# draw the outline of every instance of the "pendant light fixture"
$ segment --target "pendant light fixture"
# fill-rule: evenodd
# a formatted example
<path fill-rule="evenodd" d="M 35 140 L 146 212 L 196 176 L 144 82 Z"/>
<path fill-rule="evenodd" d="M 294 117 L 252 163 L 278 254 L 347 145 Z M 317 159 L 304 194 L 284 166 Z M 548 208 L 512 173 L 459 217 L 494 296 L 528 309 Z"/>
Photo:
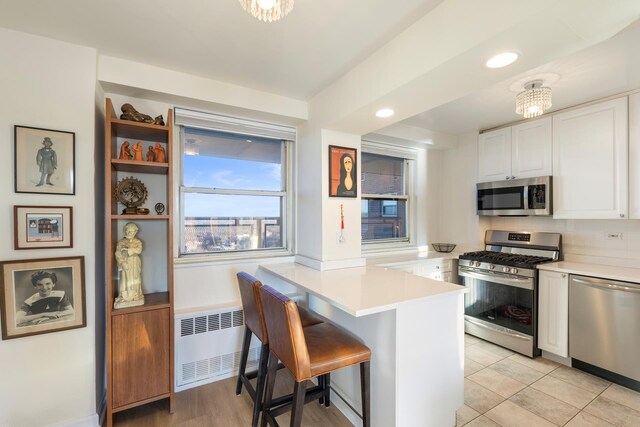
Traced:
<path fill-rule="evenodd" d="M 543 82 L 542 80 L 534 80 L 525 84 L 524 88 L 525 90 L 517 94 L 516 99 L 516 113 L 523 115 L 524 118 L 529 118 L 536 117 L 541 115 L 552 106 L 551 88 L 542 86 Z"/>
<path fill-rule="evenodd" d="M 287 15 L 293 8 L 294 0 L 238 0 L 243 8 L 243 9 L 259 20 L 266 22 L 273 22 L 278 20 Z"/>

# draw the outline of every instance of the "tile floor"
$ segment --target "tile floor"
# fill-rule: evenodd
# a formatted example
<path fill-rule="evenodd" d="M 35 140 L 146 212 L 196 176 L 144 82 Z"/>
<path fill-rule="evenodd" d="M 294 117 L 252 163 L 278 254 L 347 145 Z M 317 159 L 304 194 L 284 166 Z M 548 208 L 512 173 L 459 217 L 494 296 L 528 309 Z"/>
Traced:
<path fill-rule="evenodd" d="M 564 366 L 543 358 L 530 359 L 469 335 L 465 335 L 465 404 L 457 411 L 457 426 L 476 427 L 513 427 L 562 426 L 575 427 L 640 426 L 640 393 L 628 389 L 575 369 Z"/>

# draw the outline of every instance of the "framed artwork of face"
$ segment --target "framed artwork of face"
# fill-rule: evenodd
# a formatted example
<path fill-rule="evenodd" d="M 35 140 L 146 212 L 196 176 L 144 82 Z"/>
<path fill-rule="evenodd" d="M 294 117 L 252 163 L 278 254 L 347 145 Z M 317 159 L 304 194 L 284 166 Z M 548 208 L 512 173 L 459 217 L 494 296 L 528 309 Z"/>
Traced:
<path fill-rule="evenodd" d="M 329 197 L 345 197 L 356 198 L 358 194 L 358 183 L 359 177 L 357 171 L 357 149 L 353 148 L 335 146 L 329 145 Z"/>

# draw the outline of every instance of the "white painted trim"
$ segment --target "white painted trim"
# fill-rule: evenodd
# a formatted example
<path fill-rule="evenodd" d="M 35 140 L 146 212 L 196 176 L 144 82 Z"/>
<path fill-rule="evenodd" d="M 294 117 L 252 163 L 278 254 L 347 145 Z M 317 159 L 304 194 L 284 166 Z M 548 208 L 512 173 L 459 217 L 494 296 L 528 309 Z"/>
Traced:
<path fill-rule="evenodd" d="M 49 427 L 100 427 L 98 414 L 94 414 L 89 416 L 88 416 L 81 419 L 53 424 Z"/>
<path fill-rule="evenodd" d="M 542 349 L 542 357 L 549 360 L 559 363 L 563 365 L 571 367 L 571 358 L 569 357 L 566 358 L 546 351 Z"/>
<path fill-rule="evenodd" d="M 322 261 L 300 255 L 296 255 L 295 260 L 296 263 L 321 271 L 357 267 L 362 267 L 366 265 L 366 258 L 356 258 L 326 261 Z"/>

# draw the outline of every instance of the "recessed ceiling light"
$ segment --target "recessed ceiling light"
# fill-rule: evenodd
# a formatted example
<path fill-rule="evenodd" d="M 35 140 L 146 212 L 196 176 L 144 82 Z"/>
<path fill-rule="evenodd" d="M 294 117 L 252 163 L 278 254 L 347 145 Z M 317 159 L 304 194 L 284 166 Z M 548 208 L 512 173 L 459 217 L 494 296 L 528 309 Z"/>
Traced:
<path fill-rule="evenodd" d="M 376 112 L 376 116 L 380 118 L 385 118 L 390 117 L 394 115 L 394 110 L 393 110 L 389 108 L 384 108 L 382 109 L 381 109 Z"/>
<path fill-rule="evenodd" d="M 491 68 L 499 68 L 507 66 L 511 64 L 517 60 L 519 55 L 514 52 L 504 52 L 506 53 L 501 53 L 492 57 L 485 63 L 486 67 Z"/>

